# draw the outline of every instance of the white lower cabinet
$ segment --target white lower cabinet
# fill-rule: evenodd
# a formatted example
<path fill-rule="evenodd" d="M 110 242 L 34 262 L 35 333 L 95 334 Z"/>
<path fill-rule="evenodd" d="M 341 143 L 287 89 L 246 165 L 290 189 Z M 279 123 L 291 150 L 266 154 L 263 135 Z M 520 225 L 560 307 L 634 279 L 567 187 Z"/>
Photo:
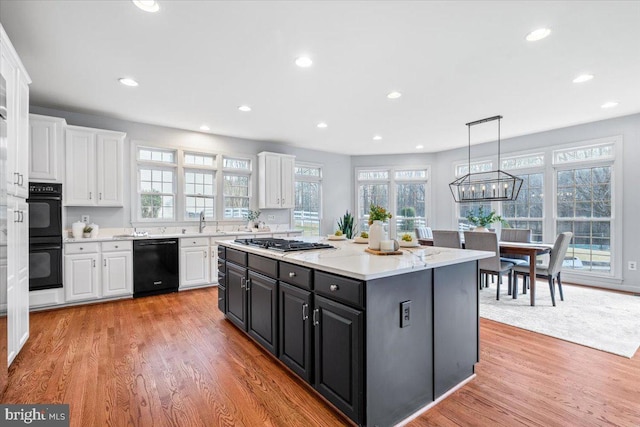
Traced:
<path fill-rule="evenodd" d="M 182 289 L 192 287 L 205 285 L 211 283 L 210 278 L 209 237 L 196 237 L 194 238 L 184 238 L 180 239 L 180 281 L 179 288 Z"/>
<path fill-rule="evenodd" d="M 7 269 L 7 282 L 6 305 L 7 315 L 8 351 L 8 361 L 10 365 L 29 337 L 29 265 L 28 242 L 28 204 L 25 199 L 9 196 L 7 200 L 7 233 L 5 245 L 7 265 L 2 267 Z"/>
<path fill-rule="evenodd" d="M 64 280 L 65 298 L 66 302 L 70 302 L 132 295 L 132 241 L 119 241 L 117 242 L 105 242 L 69 243 L 65 245 Z"/>

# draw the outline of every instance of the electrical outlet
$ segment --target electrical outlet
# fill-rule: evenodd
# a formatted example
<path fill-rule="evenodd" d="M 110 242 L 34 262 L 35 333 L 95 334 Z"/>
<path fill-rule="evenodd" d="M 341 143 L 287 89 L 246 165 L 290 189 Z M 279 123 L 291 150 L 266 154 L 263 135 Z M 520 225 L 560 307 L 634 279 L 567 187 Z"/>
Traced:
<path fill-rule="evenodd" d="M 90 216 L 88 215 L 82 215 L 81 218 L 81 222 L 88 223 L 90 222 Z"/>
<path fill-rule="evenodd" d="M 275 215 L 267 215 L 267 220 L 271 221 L 275 220 Z"/>
<path fill-rule="evenodd" d="M 409 301 L 401 302 L 400 305 L 400 327 L 403 328 L 410 326 L 411 304 L 411 300 L 407 300 Z"/>
<path fill-rule="evenodd" d="M 628 269 L 634 271 L 638 270 L 637 269 L 637 262 L 635 261 L 629 261 L 628 264 Z"/>

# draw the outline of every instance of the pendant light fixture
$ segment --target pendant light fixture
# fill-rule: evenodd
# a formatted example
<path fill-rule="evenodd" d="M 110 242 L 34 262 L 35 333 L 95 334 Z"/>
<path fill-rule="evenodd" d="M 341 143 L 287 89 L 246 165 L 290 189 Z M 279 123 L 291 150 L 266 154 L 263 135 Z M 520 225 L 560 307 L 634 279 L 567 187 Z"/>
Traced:
<path fill-rule="evenodd" d="M 517 198 L 523 182 L 522 179 L 501 170 L 500 169 L 500 120 L 504 117 L 500 116 L 491 117 L 471 122 L 465 124 L 468 128 L 468 173 L 449 184 L 454 199 L 456 203 L 473 202 L 512 201 Z M 493 121 L 498 120 L 498 169 L 494 171 L 471 173 L 471 126 Z"/>

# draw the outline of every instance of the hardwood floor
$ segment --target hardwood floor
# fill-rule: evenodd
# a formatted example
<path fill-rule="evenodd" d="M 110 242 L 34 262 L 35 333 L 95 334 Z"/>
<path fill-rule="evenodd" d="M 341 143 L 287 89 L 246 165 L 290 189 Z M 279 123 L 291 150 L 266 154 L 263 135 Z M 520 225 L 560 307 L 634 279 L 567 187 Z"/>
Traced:
<path fill-rule="evenodd" d="M 33 313 L 31 317 L 31 337 L 10 369 L 9 385 L 1 403 L 70 403 L 71 426 L 338 426 L 347 424 L 347 420 L 320 399 L 303 383 L 226 320 L 218 310 L 216 287 L 179 293 Z M 628 359 L 487 320 L 481 319 L 481 362 L 476 366 L 477 378 L 408 425 L 414 426 L 599 426 L 603 425 L 640 426 L 640 354 Z"/>

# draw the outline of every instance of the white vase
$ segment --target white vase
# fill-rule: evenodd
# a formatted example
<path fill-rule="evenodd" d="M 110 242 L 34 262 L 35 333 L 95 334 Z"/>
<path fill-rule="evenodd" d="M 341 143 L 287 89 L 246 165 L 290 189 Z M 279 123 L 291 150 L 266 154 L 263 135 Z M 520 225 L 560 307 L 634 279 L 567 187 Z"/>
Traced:
<path fill-rule="evenodd" d="M 76 222 L 72 224 L 72 234 L 73 238 L 82 238 L 83 236 L 83 230 L 86 225 L 84 222 Z"/>
<path fill-rule="evenodd" d="M 380 250 L 380 241 L 388 239 L 387 234 L 384 228 L 383 222 L 379 220 L 374 220 L 372 225 L 369 228 L 369 248 L 373 250 Z"/>
<path fill-rule="evenodd" d="M 473 231 L 481 232 L 485 232 L 489 230 L 486 227 L 482 226 L 477 226 Z"/>

